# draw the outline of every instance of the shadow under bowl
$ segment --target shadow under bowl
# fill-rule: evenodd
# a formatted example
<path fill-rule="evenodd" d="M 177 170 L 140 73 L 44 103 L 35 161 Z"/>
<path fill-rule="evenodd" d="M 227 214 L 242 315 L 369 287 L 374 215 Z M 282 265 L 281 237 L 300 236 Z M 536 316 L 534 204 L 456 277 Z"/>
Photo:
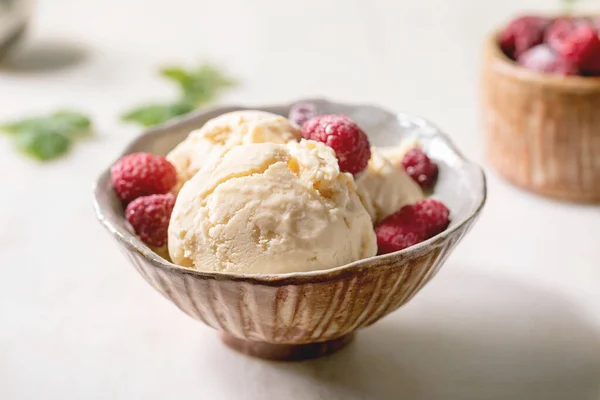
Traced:
<path fill-rule="evenodd" d="M 402 114 L 395 114 L 374 106 L 350 105 L 313 99 L 305 101 L 314 103 L 322 114 L 345 114 L 356 121 L 369 134 L 371 143 L 377 146 L 394 146 L 407 139 L 418 138 L 424 149 L 440 166 L 440 174 L 433 196 L 445 202 L 452 212 L 452 222 L 446 231 L 422 243 L 398 252 L 364 259 L 333 269 L 301 273 L 249 275 L 199 271 L 172 264 L 155 253 L 130 232 L 123 216 L 123 207 L 111 188 L 109 168 L 100 176 L 94 188 L 96 215 L 116 240 L 125 254 L 145 280 L 187 314 L 222 332 L 223 341 L 231 347 L 250 355 L 277 360 L 296 360 L 318 357 L 338 350 L 350 341 L 355 331 L 370 325 L 407 302 L 434 276 L 451 252 L 475 222 L 485 202 L 486 194 L 485 177 L 480 167 L 466 160 L 439 129 L 422 119 Z M 287 115 L 291 104 L 265 107 L 220 107 L 196 112 L 145 132 L 130 144 L 123 154 L 135 152 L 147 152 L 164 155 L 184 139 L 191 130 L 199 128 L 210 119 L 227 112 L 251 108 Z"/>

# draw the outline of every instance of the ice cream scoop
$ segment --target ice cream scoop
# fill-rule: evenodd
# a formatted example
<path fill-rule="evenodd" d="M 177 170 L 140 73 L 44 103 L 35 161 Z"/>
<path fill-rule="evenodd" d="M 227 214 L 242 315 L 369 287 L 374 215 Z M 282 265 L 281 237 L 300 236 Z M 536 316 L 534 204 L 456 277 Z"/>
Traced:
<path fill-rule="evenodd" d="M 353 176 L 340 172 L 335 154 L 331 148 L 321 143 L 303 139 L 300 143 L 279 144 L 269 143 L 240 145 L 222 153 L 222 157 L 201 170 L 183 186 L 176 201 L 169 226 L 168 243 L 170 256 L 176 264 L 197 269 L 241 273 L 269 274 L 320 270 L 336 267 L 377 254 L 377 247 L 371 219 L 359 198 Z"/>
<path fill-rule="evenodd" d="M 402 169 L 402 165 L 396 166 L 378 150 L 374 146 L 371 150 L 372 154 L 366 170 L 357 178 L 357 185 L 359 195 L 375 224 L 388 216 L 401 209 L 405 205 L 412 204 L 424 198 L 423 192 L 418 184 Z"/>
<path fill-rule="evenodd" d="M 245 111 L 237 111 L 223 114 L 209 121 L 199 129 L 192 131 L 185 140 L 178 145 L 167 155 L 167 159 L 175 166 L 178 174 L 178 183 L 173 191 L 178 192 L 184 183 L 190 179 L 212 157 L 218 157 L 220 153 L 238 145 L 254 143 L 263 143 L 267 142 L 280 144 L 299 141 L 301 137 L 301 130 L 296 124 L 279 115 L 261 111 L 247 110 Z"/>
<path fill-rule="evenodd" d="M 395 166 L 402 167 L 402 161 L 406 153 L 410 150 L 414 148 L 421 148 L 421 143 L 417 138 L 413 137 L 402 141 L 401 145 L 393 146 L 378 146 L 377 149 L 381 156 L 382 156 L 391 162 Z"/>

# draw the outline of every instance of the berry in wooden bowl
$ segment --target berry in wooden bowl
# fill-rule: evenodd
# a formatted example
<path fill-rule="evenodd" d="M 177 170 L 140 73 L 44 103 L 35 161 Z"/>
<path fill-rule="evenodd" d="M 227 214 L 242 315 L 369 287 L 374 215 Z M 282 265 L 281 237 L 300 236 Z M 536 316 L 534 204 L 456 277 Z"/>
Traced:
<path fill-rule="evenodd" d="M 486 152 L 491 165 L 506 179 L 519 186 L 546 196 L 576 202 L 600 202 L 600 40 L 598 36 L 598 19 L 583 17 L 546 18 L 542 17 L 523 17 L 514 21 L 499 33 L 495 33 L 486 40 L 482 76 L 482 119 L 486 142 Z"/>

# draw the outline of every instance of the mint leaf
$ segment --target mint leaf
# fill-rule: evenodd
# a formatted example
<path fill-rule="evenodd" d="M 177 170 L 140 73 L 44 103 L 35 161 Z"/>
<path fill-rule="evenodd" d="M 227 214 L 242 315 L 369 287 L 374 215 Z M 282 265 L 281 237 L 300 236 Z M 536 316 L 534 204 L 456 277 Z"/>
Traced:
<path fill-rule="evenodd" d="M 175 82 L 179 85 L 181 93 L 181 97 L 187 102 L 200 106 L 211 102 L 225 89 L 236 85 L 236 82 L 222 73 L 218 68 L 210 64 L 204 64 L 192 70 L 186 70 L 180 67 L 168 67 L 161 70 L 162 76 Z"/>
<path fill-rule="evenodd" d="M 160 69 L 160 75 L 176 84 L 179 88 L 180 94 L 179 98 L 176 102 L 163 104 L 159 103 L 151 104 L 134 109 L 121 116 L 122 120 L 137 123 L 147 127 L 165 122 L 174 117 L 188 113 L 197 107 L 210 103 L 226 88 L 234 86 L 236 82 L 222 73 L 216 66 L 205 64 L 189 70 L 176 66 Z"/>
<path fill-rule="evenodd" d="M 168 67 L 164 68 L 160 71 L 160 75 L 166 78 L 170 79 L 183 86 L 189 85 L 192 79 L 191 75 L 183 69 L 179 67 Z"/>
<path fill-rule="evenodd" d="M 15 122 L 11 122 L 0 125 L 0 130 L 6 133 L 17 133 L 22 131 L 26 131 L 39 129 L 40 125 L 38 118 L 29 118 L 25 119 Z"/>
<path fill-rule="evenodd" d="M 156 125 L 167 121 L 175 117 L 188 113 L 194 109 L 194 105 L 184 102 L 175 102 L 177 103 L 165 104 L 154 104 L 143 106 L 125 113 L 122 117 L 122 121 L 135 122 L 147 127 L 148 126 Z"/>
<path fill-rule="evenodd" d="M 91 121 L 88 117 L 78 112 L 71 110 L 61 110 L 49 115 L 37 117 L 30 117 L 0 125 L 0 129 L 12 135 L 14 139 L 14 143 L 17 149 L 39 160 L 44 161 L 50 160 L 58 157 L 64 154 L 70 149 L 73 140 L 90 135 L 92 126 Z"/>
<path fill-rule="evenodd" d="M 55 113 L 50 117 L 54 123 L 54 129 L 58 130 L 62 130 L 62 133 L 68 136 L 73 137 L 88 136 L 91 132 L 91 120 L 86 116 L 80 113 L 69 110 L 62 110 Z"/>
<path fill-rule="evenodd" d="M 80 113 L 69 110 L 61 110 L 47 116 L 37 117 L 32 117 L 19 120 L 0 125 L 0 129 L 8 133 L 17 134 L 24 132 L 51 133 L 61 134 L 70 137 L 76 137 L 89 135 L 91 128 L 91 122 L 89 118 Z"/>
<path fill-rule="evenodd" d="M 64 154 L 71 148 L 72 140 L 66 136 L 58 133 L 48 132 L 38 133 L 40 132 L 27 131 L 15 136 L 15 144 L 18 149 L 34 158 L 43 161 L 47 161 L 58 157 Z"/>

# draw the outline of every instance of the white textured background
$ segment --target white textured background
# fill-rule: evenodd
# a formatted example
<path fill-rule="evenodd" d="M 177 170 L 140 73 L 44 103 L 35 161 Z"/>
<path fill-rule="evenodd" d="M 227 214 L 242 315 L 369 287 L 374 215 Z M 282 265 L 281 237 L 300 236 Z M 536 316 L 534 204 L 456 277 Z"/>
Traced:
<path fill-rule="evenodd" d="M 244 85 L 221 100 L 257 104 L 292 100 L 304 96 L 325 96 L 336 100 L 378 103 L 391 109 L 423 115 L 447 130 L 468 157 L 483 162 L 482 141 L 478 120 L 478 71 L 482 38 L 519 9 L 556 9 L 559 1 L 413 0 L 221 0 L 217 1 L 153 0 L 40 0 L 27 44 L 31 54 L 22 61 L 28 70 L 0 69 L 0 120 L 70 105 L 88 111 L 97 121 L 98 135 L 92 141 L 80 144 L 66 159 L 42 166 L 16 155 L 6 139 L 0 138 L 0 399 L 406 399 L 410 400 L 465 399 L 551 399 L 598 400 L 600 392 L 600 207 L 567 205 L 538 198 L 507 185 L 490 172 L 489 202 L 478 225 L 459 247 L 436 278 L 410 304 L 362 333 L 350 348 L 327 359 L 299 364 L 275 364 L 246 358 L 224 348 L 213 331 L 181 313 L 142 281 L 92 215 L 90 183 L 136 133 L 136 129 L 119 123 L 116 115 L 137 102 L 171 97 L 170 87 L 153 75 L 159 65 L 209 59 L 226 66 Z M 54 62 L 66 57 L 79 60 L 67 67 L 44 71 L 34 68 L 40 52 L 52 53 Z M 600 1 L 586 3 L 600 10 Z"/>

